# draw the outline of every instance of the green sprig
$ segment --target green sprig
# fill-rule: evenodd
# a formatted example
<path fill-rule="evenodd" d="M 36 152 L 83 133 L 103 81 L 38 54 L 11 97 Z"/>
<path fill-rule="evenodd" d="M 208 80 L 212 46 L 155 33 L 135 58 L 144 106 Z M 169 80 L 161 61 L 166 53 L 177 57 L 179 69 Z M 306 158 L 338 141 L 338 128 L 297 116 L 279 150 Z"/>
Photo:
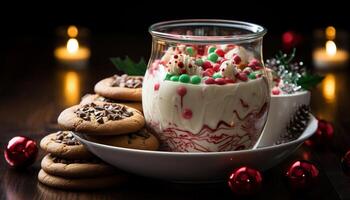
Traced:
<path fill-rule="evenodd" d="M 316 74 L 317 75 L 315 75 L 307 73 L 306 74 L 300 77 L 297 81 L 297 85 L 301 86 L 303 89 L 308 90 L 312 89 L 314 87 L 321 82 L 325 78 Z"/>
<path fill-rule="evenodd" d="M 114 64 L 117 69 L 123 72 L 128 75 L 141 76 L 142 76 L 145 74 L 147 67 L 147 65 L 144 59 L 142 57 L 138 63 L 135 62 L 127 56 L 126 55 L 125 59 L 121 59 L 120 57 L 116 57 L 110 58 L 111 62 Z"/>

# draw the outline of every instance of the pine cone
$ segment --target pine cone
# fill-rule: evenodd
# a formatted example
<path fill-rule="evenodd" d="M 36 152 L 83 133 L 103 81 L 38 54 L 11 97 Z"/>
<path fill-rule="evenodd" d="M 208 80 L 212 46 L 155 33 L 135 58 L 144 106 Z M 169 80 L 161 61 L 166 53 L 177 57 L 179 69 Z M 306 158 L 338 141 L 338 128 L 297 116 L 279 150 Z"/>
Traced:
<path fill-rule="evenodd" d="M 307 105 L 301 105 L 294 114 L 291 119 L 289 123 L 286 128 L 287 130 L 286 134 L 281 135 L 280 139 L 274 144 L 280 144 L 284 143 L 297 139 L 303 132 L 307 126 L 307 125 L 309 121 L 310 107 Z"/>

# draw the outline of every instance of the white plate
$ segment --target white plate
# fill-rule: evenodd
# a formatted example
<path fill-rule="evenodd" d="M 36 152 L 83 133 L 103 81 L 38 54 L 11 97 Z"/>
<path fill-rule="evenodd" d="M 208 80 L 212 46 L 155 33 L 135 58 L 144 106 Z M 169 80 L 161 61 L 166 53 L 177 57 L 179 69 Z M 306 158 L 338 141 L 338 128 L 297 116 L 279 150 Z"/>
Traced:
<path fill-rule="evenodd" d="M 301 136 L 296 140 L 279 145 L 258 148 L 251 150 L 247 150 L 223 152 L 193 153 L 170 152 L 154 151 L 139 150 L 124 148 L 110 146 L 96 143 L 86 140 L 83 134 L 74 134 L 78 140 L 82 142 L 91 152 L 106 162 L 120 169 L 139 175 L 153 178 L 181 182 L 208 182 L 221 181 L 226 179 L 229 172 L 236 167 L 246 165 L 261 170 L 265 170 L 274 166 L 279 163 L 293 152 L 307 139 L 317 130 L 317 121 L 312 114 L 308 126 Z"/>

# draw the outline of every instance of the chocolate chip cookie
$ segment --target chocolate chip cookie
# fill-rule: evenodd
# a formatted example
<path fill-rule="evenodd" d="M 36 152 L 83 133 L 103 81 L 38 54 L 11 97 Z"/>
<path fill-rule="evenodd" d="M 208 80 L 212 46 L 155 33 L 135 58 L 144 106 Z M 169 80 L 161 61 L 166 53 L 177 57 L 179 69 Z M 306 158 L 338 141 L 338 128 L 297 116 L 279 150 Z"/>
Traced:
<path fill-rule="evenodd" d="M 88 159 L 92 157 L 93 156 L 79 141 L 75 139 L 71 132 L 72 131 L 58 131 L 58 132 L 50 134 L 46 136 L 42 139 L 40 143 L 40 147 L 45 151 L 52 154 L 52 155 L 62 157 L 60 158 L 73 159 Z"/>
<path fill-rule="evenodd" d="M 57 176 L 51 175 L 47 173 L 42 169 L 39 172 L 38 176 L 38 180 L 42 183 L 48 186 L 49 186 L 62 189 L 75 190 L 79 190 L 94 189 L 105 188 L 119 185 L 127 181 L 127 179 L 125 175 L 121 174 L 117 174 L 113 175 L 103 176 L 87 178 L 68 178 Z"/>
<path fill-rule="evenodd" d="M 76 105 L 66 109 L 59 115 L 58 120 L 58 124 L 67 130 L 93 135 L 117 135 L 135 132 L 139 130 L 144 126 L 145 122 L 144 118 L 141 112 L 135 109 L 121 104 L 102 102 L 95 102 L 91 103 L 82 105 Z"/>
<path fill-rule="evenodd" d="M 64 177 L 68 178 L 78 178 L 95 177 L 113 174 L 117 171 L 112 167 L 104 163 L 98 158 L 92 158 L 84 160 L 82 159 L 78 159 L 70 160 L 57 157 L 47 154 L 42 160 L 41 164 L 41 168 L 47 173 L 51 175 Z"/>
<path fill-rule="evenodd" d="M 130 133 L 125 135 L 113 136 L 88 136 L 87 138 L 92 141 L 95 142 L 113 146 L 120 147 L 135 149 L 146 150 L 157 150 L 159 147 L 159 142 L 157 138 L 155 136 L 145 129 L 143 129 L 139 131 L 134 133 Z"/>
<path fill-rule="evenodd" d="M 121 100 L 116 100 L 104 97 L 97 94 L 87 94 L 83 96 L 81 101 L 80 104 L 86 104 L 94 102 L 102 102 L 117 103 L 125 105 L 136 109 L 142 112 L 143 111 L 142 107 L 142 103 L 140 102 L 125 101 Z"/>
<path fill-rule="evenodd" d="M 125 74 L 121 76 L 115 75 L 112 77 L 107 78 L 100 81 L 96 84 L 94 89 L 96 93 L 102 96 L 113 99 L 120 100 L 137 101 L 141 101 L 142 99 L 142 87 L 143 77 L 141 76 L 129 76 Z"/>

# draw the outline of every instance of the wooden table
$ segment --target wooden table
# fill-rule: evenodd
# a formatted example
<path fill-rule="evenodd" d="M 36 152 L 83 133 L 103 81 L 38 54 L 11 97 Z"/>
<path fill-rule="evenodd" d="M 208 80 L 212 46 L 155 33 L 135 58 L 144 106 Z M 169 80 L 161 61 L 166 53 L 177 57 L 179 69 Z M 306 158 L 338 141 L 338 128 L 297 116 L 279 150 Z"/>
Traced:
<path fill-rule="evenodd" d="M 39 142 L 42 137 L 51 132 L 57 130 L 56 119 L 62 109 L 78 102 L 83 94 L 93 91 L 93 85 L 102 78 L 113 74 L 115 70 L 109 61 L 108 57 L 128 54 L 136 58 L 149 52 L 151 45 L 149 38 L 145 39 L 140 37 L 126 36 L 115 37 L 110 36 L 93 37 L 92 52 L 92 61 L 89 68 L 83 70 L 65 69 L 56 64 L 52 56 L 53 49 L 51 40 L 39 38 L 20 38 L 14 43 L 4 43 L 4 59 L 0 60 L 1 71 L 0 76 L 0 146 L 2 152 L 8 140 L 17 135 L 26 135 Z M 329 141 L 329 147 L 322 150 L 316 150 L 303 146 L 281 164 L 265 172 L 264 177 L 263 191 L 255 198 L 260 199 L 350 199 L 350 178 L 341 171 L 340 160 L 341 156 L 350 146 L 350 138 L 348 130 L 350 129 L 350 80 L 348 71 L 326 73 L 326 84 L 320 86 L 312 92 L 312 110 L 315 115 L 333 122 L 335 127 L 335 137 L 333 141 Z M 232 199 L 233 196 L 225 183 L 213 184 L 178 184 L 149 179 L 141 177 L 135 177 L 127 184 L 120 187 L 107 190 L 80 192 L 59 190 L 50 188 L 38 183 L 37 175 L 44 152 L 40 151 L 38 158 L 34 165 L 25 170 L 19 171 L 10 169 L 7 165 L 1 152 L 0 165 L 0 199 L 219 199 Z M 320 169 L 320 178 L 317 184 L 309 191 L 299 195 L 289 189 L 283 177 L 286 166 L 296 159 L 302 159 L 314 161 Z M 310 56 L 311 52 L 305 52 L 304 57 Z"/>

